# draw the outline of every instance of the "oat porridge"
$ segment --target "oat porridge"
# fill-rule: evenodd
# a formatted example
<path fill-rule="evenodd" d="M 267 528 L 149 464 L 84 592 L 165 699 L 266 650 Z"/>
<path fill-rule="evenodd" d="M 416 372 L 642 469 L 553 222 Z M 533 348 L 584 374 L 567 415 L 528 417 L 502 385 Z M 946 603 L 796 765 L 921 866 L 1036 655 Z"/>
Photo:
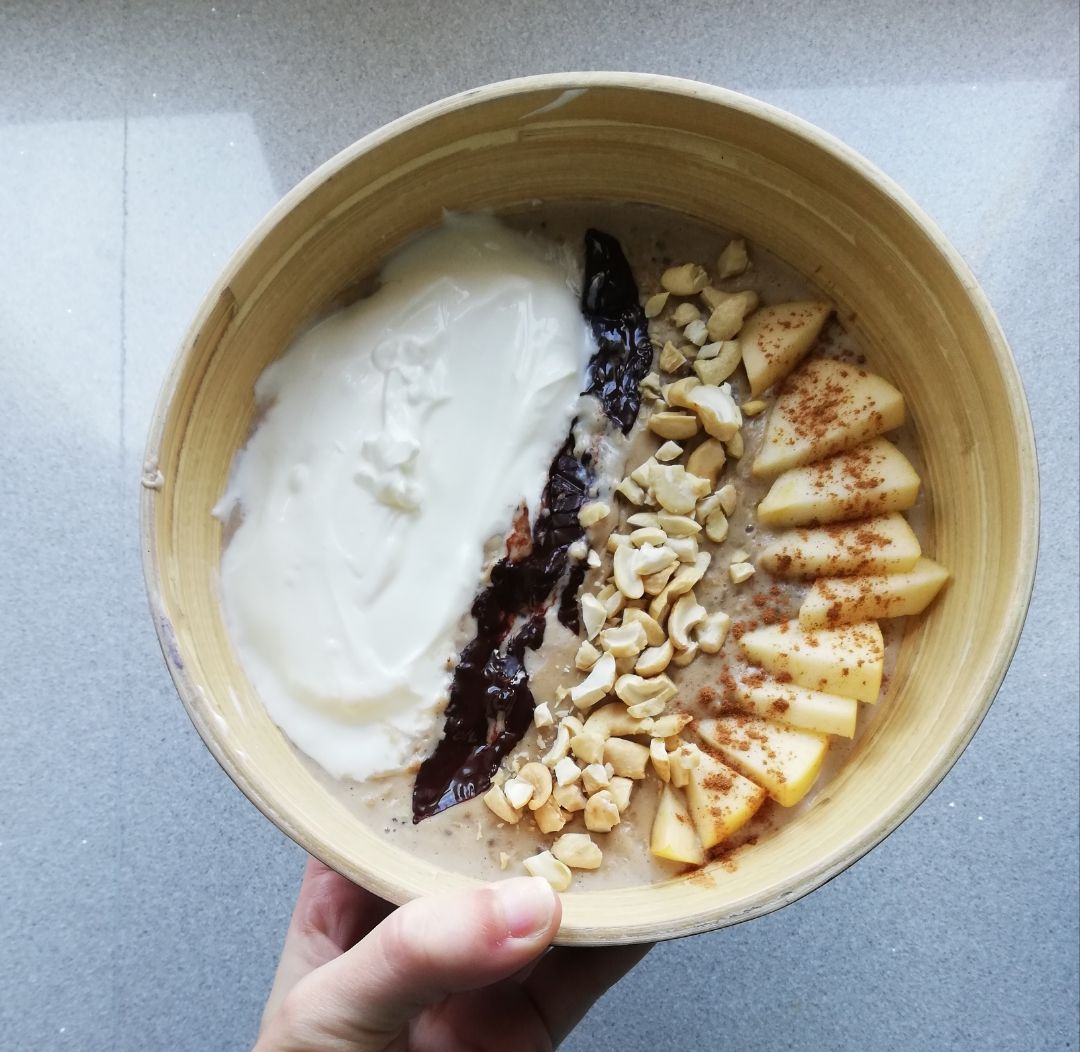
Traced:
<path fill-rule="evenodd" d="M 484 879 L 526 870 L 562 890 L 632 885 L 665 879 L 720 856 L 728 863 L 810 803 L 871 721 L 907 622 L 933 600 L 948 574 L 924 554 L 927 526 L 902 394 L 866 362 L 831 305 L 800 275 L 741 238 L 658 210 L 627 206 L 534 206 L 504 217 L 455 217 L 391 257 L 375 292 L 314 326 L 259 380 L 260 421 L 237 461 L 218 514 L 229 522 L 220 582 L 230 635 L 252 683 L 315 777 L 372 827 L 435 864 Z"/>

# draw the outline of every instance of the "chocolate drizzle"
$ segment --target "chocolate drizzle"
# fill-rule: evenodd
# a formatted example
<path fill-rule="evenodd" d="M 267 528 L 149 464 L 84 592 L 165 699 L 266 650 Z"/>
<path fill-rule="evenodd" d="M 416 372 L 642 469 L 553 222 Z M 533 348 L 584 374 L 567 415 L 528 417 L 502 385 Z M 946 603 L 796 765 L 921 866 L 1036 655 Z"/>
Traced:
<path fill-rule="evenodd" d="M 558 601 L 558 620 L 573 631 L 579 631 L 577 594 L 586 575 L 585 565 L 579 560 L 567 572 L 569 546 L 585 536 L 577 514 L 587 499 L 593 480 L 591 453 L 575 456 L 573 428 L 551 464 L 530 540 L 522 537 L 529 524 L 518 522 L 506 557 L 493 566 L 489 584 L 479 592 L 471 609 L 477 632 L 460 654 L 451 685 L 443 737 L 417 772 L 413 795 L 414 823 L 485 791 L 502 760 L 521 739 L 532 721 L 533 700 L 525 667 L 525 650 L 538 650 L 544 639 L 546 611 L 560 583 L 565 579 Z M 634 278 L 616 238 L 591 229 L 585 234 L 585 283 L 581 306 L 597 340 L 598 350 L 589 362 L 586 392 L 596 396 L 608 418 L 626 434 L 634 424 L 640 404 L 639 384 L 651 365 L 653 353 Z"/>

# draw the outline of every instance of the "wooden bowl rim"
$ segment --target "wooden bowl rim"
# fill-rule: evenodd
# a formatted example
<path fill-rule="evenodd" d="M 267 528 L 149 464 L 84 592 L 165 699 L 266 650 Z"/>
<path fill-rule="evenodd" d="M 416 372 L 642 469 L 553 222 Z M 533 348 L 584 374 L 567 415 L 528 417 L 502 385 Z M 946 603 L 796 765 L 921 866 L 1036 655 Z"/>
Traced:
<path fill-rule="evenodd" d="M 161 570 L 156 543 L 157 487 L 149 483 L 158 468 L 158 455 L 175 394 L 200 333 L 253 249 L 298 205 L 350 163 L 398 135 L 459 109 L 521 94 L 550 92 L 556 105 L 563 93 L 596 88 L 626 89 L 698 99 L 778 126 L 814 149 L 828 153 L 901 208 L 958 277 L 979 319 L 1006 391 L 1021 470 L 1016 513 L 1021 560 L 1011 568 L 1017 585 L 1017 601 L 999 628 L 995 662 L 983 675 L 983 698 L 954 736 L 949 751 L 874 825 L 837 848 L 817 864 L 791 876 L 770 895 L 758 894 L 737 912 L 721 906 L 667 923 L 655 922 L 644 931 L 605 933 L 603 943 L 611 944 L 682 937 L 749 920 L 788 905 L 832 879 L 892 833 L 920 805 L 951 769 L 981 724 L 999 690 L 1019 642 L 1034 586 L 1039 536 L 1039 476 L 1033 428 L 1020 374 L 999 322 L 970 268 L 928 215 L 896 183 L 855 150 L 822 129 L 779 108 L 731 90 L 688 79 L 631 72 L 593 71 L 546 74 L 498 81 L 458 93 L 419 108 L 367 134 L 320 165 L 293 188 L 263 218 L 234 254 L 207 294 L 166 373 L 149 428 L 140 498 L 140 531 L 143 569 L 149 602 L 162 653 L 187 714 L 216 761 L 245 796 L 294 842 L 333 868 L 351 875 L 357 868 L 330 844 L 317 842 L 244 776 L 218 735 L 201 688 L 187 674 L 161 595 Z M 555 942 L 562 944 L 596 944 L 598 939 L 582 936 L 586 925 L 564 925 Z M 372 872 L 371 890 L 394 899 L 394 889 Z"/>

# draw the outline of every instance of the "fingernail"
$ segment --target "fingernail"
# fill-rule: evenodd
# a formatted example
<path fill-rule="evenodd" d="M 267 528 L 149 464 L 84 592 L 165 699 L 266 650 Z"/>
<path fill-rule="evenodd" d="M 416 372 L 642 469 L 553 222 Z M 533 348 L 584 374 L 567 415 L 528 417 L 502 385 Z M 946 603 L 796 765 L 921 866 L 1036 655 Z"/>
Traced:
<path fill-rule="evenodd" d="M 537 877 L 523 877 L 508 880 L 494 885 L 504 916 L 508 933 L 511 937 L 520 939 L 532 937 L 546 930 L 550 923 L 555 906 L 555 892 L 545 879 Z"/>

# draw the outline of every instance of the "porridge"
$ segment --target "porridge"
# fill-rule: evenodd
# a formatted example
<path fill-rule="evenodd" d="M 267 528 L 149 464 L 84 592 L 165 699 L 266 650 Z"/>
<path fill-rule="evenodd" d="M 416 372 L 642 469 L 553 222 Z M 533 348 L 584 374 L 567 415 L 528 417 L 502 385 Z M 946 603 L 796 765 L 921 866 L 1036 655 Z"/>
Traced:
<path fill-rule="evenodd" d="M 315 777 L 368 823 L 434 863 L 484 879 L 527 869 L 563 891 L 664 880 L 721 855 L 726 861 L 808 805 L 868 725 L 909 617 L 931 603 L 948 574 L 925 556 L 920 485 L 901 392 L 871 370 L 829 303 L 788 267 L 735 236 L 644 207 L 533 207 L 503 218 L 455 217 L 391 257 L 375 293 L 313 327 L 259 380 L 260 423 L 238 458 L 220 514 L 230 522 L 222 567 L 222 595 L 230 634 L 252 683 Z"/>

